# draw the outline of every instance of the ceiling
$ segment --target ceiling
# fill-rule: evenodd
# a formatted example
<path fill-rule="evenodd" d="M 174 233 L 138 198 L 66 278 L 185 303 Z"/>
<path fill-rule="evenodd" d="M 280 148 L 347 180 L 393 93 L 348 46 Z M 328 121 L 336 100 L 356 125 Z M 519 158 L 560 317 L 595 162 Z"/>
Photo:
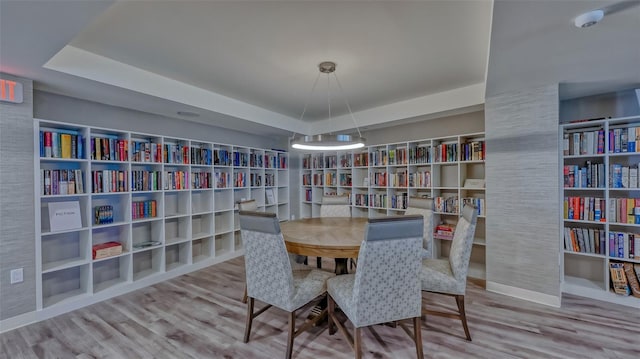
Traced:
<path fill-rule="evenodd" d="M 566 97 L 579 96 L 640 85 L 640 5 L 640 1 L 482 1 L 201 1 L 179 0 L 136 1 L 84 0 L 24 1 L 0 0 L 0 71 L 33 79 L 37 89 L 127 108 L 263 135 L 311 134 L 354 129 L 354 123 L 344 102 L 347 98 L 360 128 L 378 128 L 403 122 L 481 109 L 486 96 L 531 86 L 562 82 Z M 588 29 L 576 29 L 571 23 L 576 14 L 602 7 L 610 12 L 600 24 Z M 327 60 L 335 61 L 342 92 L 332 78 L 327 90 L 327 76 L 322 75 L 314 92 L 310 92 L 318 74 L 317 63 Z M 199 113 L 197 118 L 178 116 L 178 110 Z M 331 118 L 327 99 L 331 97 Z"/>

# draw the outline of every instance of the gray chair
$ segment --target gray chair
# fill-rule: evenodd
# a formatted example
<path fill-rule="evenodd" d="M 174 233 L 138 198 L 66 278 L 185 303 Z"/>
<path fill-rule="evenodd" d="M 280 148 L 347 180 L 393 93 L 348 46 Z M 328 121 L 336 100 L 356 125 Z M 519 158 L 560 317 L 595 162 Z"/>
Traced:
<path fill-rule="evenodd" d="M 401 323 L 404 330 L 411 335 L 415 345 L 418 359 L 423 357 L 421 334 L 421 296 L 419 279 L 423 228 L 423 218 L 419 216 L 399 216 L 369 219 L 364 240 L 360 246 L 357 273 L 337 276 L 327 281 L 327 291 L 329 295 L 329 334 L 335 334 L 335 325 L 344 335 L 354 349 L 356 358 L 362 358 L 361 328 L 377 324 L 413 319 L 413 334 Z M 340 322 L 335 312 L 336 305 L 342 310 L 355 329 L 352 337 L 344 325 Z"/>
<path fill-rule="evenodd" d="M 248 200 L 242 200 L 237 202 L 238 209 L 241 211 L 256 211 L 258 210 L 257 203 L 255 199 L 250 199 Z M 246 283 L 245 286 L 242 299 L 242 303 L 247 303 L 247 292 Z"/>
<path fill-rule="evenodd" d="M 351 217 L 351 212 L 350 199 L 349 195 L 324 195 L 322 198 L 322 203 L 320 209 L 320 217 Z M 321 269 L 321 259 L 319 256 L 317 259 L 317 267 Z M 352 258 L 351 261 L 352 269 L 355 262 Z M 336 266 L 339 260 L 340 259 L 336 259 Z"/>
<path fill-rule="evenodd" d="M 238 208 L 241 211 L 258 211 L 258 208 L 257 203 L 255 199 L 249 199 L 247 200 L 242 200 L 237 202 Z"/>
<path fill-rule="evenodd" d="M 249 341 L 252 323 L 253 319 L 272 306 L 279 308 L 289 313 L 289 319 L 286 358 L 291 358 L 294 338 L 302 332 L 308 329 L 324 316 L 318 316 L 295 329 L 296 311 L 314 302 L 314 298 L 320 300 L 326 292 L 326 280 L 335 274 L 314 269 L 293 271 L 289 259 L 277 217 L 274 213 L 251 212 L 241 211 L 239 216 L 243 243 L 245 251 L 245 264 L 248 299 L 246 325 L 244 337 L 244 343 Z M 254 313 L 254 300 L 264 302 L 266 306 Z"/>
<path fill-rule="evenodd" d="M 422 254 L 423 259 L 432 258 L 432 250 L 433 240 L 434 222 L 433 218 L 434 214 L 434 202 L 432 198 L 414 197 L 409 198 L 408 206 L 405 212 L 405 215 L 422 215 L 424 219 L 423 247 Z"/>
<path fill-rule="evenodd" d="M 466 284 L 470 258 L 477 220 L 477 208 L 472 205 L 465 205 L 462 211 L 462 216 L 459 220 L 456 226 L 452 242 L 448 259 L 425 259 L 422 263 L 422 267 L 420 275 L 421 284 L 423 292 L 432 292 L 455 297 L 458 308 L 457 313 L 435 311 L 427 309 L 423 310 L 423 314 L 441 316 L 460 319 L 464 329 L 467 340 L 472 341 L 467 323 L 464 302 L 464 298 L 466 290 Z"/>

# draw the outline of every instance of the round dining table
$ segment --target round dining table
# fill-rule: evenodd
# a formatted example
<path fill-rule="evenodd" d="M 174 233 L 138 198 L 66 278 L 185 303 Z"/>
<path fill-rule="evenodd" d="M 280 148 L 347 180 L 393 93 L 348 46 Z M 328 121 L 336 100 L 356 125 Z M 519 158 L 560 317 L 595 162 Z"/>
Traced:
<path fill-rule="evenodd" d="M 284 238 L 287 251 L 291 253 L 306 256 L 312 256 L 336 259 L 336 274 L 347 274 L 347 258 L 357 258 L 361 243 L 364 238 L 365 227 L 367 222 L 367 218 L 353 217 L 322 217 L 320 218 L 309 218 L 283 222 L 279 224 Z"/>

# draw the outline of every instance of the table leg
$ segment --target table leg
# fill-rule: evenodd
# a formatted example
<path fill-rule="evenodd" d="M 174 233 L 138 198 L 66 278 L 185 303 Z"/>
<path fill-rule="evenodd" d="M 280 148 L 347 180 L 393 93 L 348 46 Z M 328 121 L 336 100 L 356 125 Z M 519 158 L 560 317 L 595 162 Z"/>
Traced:
<path fill-rule="evenodd" d="M 337 275 L 348 274 L 348 259 L 346 258 L 336 258 L 335 261 L 335 274 Z"/>

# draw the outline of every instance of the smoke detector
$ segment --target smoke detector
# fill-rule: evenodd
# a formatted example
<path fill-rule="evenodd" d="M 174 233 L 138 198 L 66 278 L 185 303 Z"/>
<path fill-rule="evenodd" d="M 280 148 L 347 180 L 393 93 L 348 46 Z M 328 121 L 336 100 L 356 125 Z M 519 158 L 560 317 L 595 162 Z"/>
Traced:
<path fill-rule="evenodd" d="M 604 16 L 604 11 L 600 10 L 593 10 L 582 14 L 576 17 L 574 21 L 574 25 L 579 28 L 586 28 L 592 26 L 596 24 L 602 20 Z"/>

